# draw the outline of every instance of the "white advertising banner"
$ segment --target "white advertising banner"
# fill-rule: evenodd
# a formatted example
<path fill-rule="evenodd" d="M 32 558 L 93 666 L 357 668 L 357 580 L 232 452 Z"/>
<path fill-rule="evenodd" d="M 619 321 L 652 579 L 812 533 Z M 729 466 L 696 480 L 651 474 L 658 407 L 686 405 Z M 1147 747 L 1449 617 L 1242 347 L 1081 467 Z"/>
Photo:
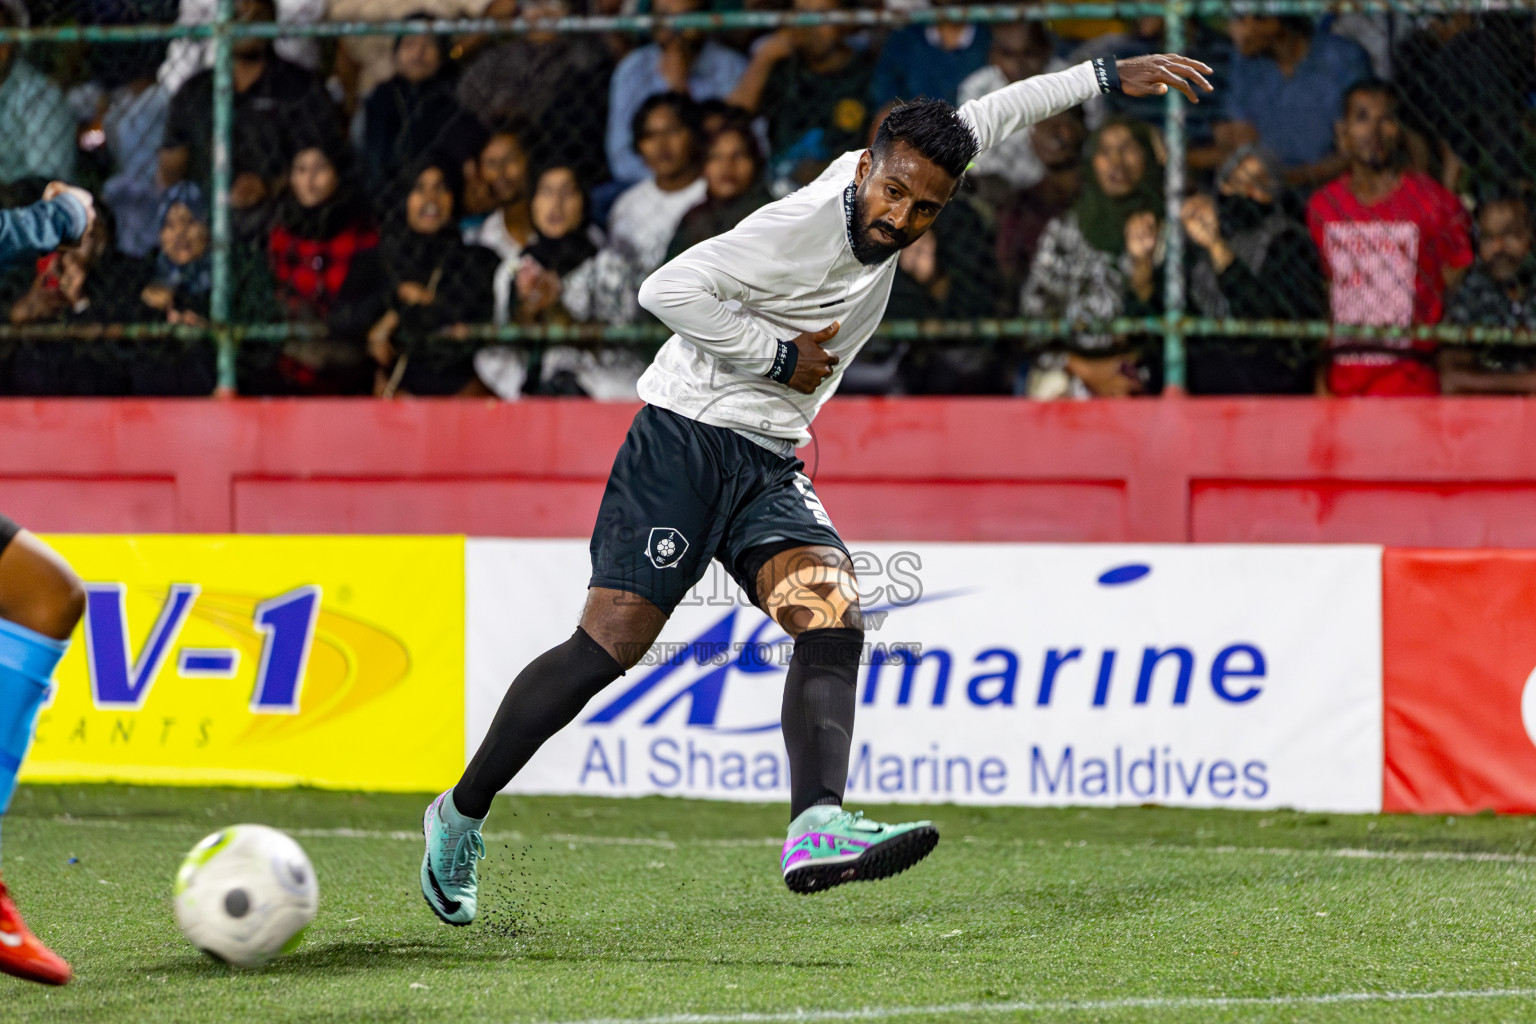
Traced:
<path fill-rule="evenodd" d="M 882 543 L 852 547 L 866 616 L 866 651 L 857 678 L 858 715 L 849 770 L 849 803 L 1126 804 L 1379 811 L 1382 788 L 1381 548 L 1372 546 L 1163 546 Z M 791 642 L 715 565 L 668 624 L 649 656 L 601 694 L 528 764 L 511 792 L 608 795 L 662 794 L 740 800 L 788 799 L 788 768 L 778 723 Z M 570 635 L 578 619 L 589 569 L 586 541 L 469 540 L 467 550 L 467 744 L 476 749 L 509 682 L 528 661 Z"/>

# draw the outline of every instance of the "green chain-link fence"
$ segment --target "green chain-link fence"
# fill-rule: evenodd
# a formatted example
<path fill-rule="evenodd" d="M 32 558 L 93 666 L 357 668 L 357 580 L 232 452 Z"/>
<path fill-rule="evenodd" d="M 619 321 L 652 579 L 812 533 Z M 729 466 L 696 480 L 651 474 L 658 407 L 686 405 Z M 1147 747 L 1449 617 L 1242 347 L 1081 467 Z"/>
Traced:
<path fill-rule="evenodd" d="M 3 390 L 15 393 L 459 393 L 624 395 L 665 330 L 634 304 L 637 285 L 662 260 L 808 181 L 842 151 L 862 148 L 887 105 L 923 92 L 957 102 L 1095 56 L 1182 52 L 1212 65 L 1217 93 L 1197 106 L 1180 97 L 1103 97 L 1040 125 L 980 159 L 930 235 L 903 252 L 886 324 L 845 379 L 846 391 L 1016 393 L 1044 397 L 1160 391 L 1398 393 L 1446 390 L 1536 390 L 1525 355 L 1536 324 L 1529 195 L 1536 172 L 1530 127 L 1536 84 L 1536 4 L 1344 2 L 1050 4 L 867 8 L 849 0 L 795 0 L 791 9 L 701 10 L 697 0 L 655 0 L 655 14 L 606 0 L 576 10 L 568 0 L 402 2 L 213 0 L 0 3 L 0 176 L 10 205 L 32 200 L 47 180 L 67 177 L 95 190 L 112 236 L 4 273 Z M 696 103 L 653 98 L 686 80 Z"/>

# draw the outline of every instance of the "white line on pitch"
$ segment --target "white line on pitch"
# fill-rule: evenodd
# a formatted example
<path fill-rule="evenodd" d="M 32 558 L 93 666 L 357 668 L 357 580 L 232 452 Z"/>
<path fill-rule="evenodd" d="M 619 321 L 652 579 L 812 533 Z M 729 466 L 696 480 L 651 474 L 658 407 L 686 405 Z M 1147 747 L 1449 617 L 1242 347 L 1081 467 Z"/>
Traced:
<path fill-rule="evenodd" d="M 1091 1000 L 1024 1001 L 914 1006 L 871 1007 L 855 1009 L 800 1010 L 777 1012 L 763 1012 L 680 1014 L 639 1018 L 593 1018 L 564 1024 L 768 1024 L 817 1021 L 874 1020 L 929 1016 L 950 1018 L 1015 1013 L 1064 1013 L 1124 1010 L 1192 1010 L 1243 1007 L 1273 1007 L 1365 1003 L 1393 1003 L 1520 998 L 1536 997 L 1536 988 L 1416 992 L 1361 992 L 1259 997 L 1157 997 Z"/>
<path fill-rule="evenodd" d="M 1361 848 L 1307 848 L 1220 846 L 1095 844 L 1069 843 L 1067 848 L 1190 855 L 1239 855 L 1336 858 L 1369 860 L 1525 864 L 1536 864 L 1536 855 L 1491 852 L 1432 850 L 1384 850 Z M 681 847 L 728 848 L 780 846 L 783 840 L 772 837 L 678 840 L 653 837 L 609 836 L 556 833 L 534 836 L 515 830 L 485 832 L 483 837 L 486 842 L 509 841 L 572 843 L 580 845 L 628 846 L 673 849 Z M 421 833 L 416 830 L 375 830 L 340 827 L 285 829 L 295 837 L 421 841 Z M 132 829 L 157 828 L 180 830 L 193 828 L 185 823 L 57 816 L 51 822 L 66 825 Z M 965 835 L 961 840 L 967 844 L 990 845 L 990 840 Z M 1049 852 L 1053 847 L 1048 844 L 1034 848 Z M 1015 844 L 1027 849 L 1027 844 Z"/>

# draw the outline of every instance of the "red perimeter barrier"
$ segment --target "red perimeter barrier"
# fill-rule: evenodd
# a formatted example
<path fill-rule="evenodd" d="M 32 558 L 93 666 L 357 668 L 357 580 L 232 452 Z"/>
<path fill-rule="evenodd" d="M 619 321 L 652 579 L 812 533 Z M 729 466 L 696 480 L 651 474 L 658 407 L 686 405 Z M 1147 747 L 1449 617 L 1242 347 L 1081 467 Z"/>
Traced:
<path fill-rule="evenodd" d="M 816 444 L 802 451 L 833 520 L 850 540 L 1375 542 L 1406 547 L 1536 547 L 1536 402 L 1519 399 L 1168 399 L 1153 401 L 1038 403 L 1005 399 L 841 399 L 831 402 L 816 423 Z M 0 509 L 41 531 L 462 533 L 485 536 L 587 536 L 607 473 L 635 407 L 575 401 L 347 400 L 0 400 Z"/>

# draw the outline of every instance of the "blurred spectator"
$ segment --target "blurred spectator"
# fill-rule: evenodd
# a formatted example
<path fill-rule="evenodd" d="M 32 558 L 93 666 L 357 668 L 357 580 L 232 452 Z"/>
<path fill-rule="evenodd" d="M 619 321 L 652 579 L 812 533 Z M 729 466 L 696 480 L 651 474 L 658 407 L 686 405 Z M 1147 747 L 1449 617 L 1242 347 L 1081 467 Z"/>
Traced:
<path fill-rule="evenodd" d="M 886 316 L 893 319 L 958 320 L 992 316 L 998 279 L 995 268 L 988 256 L 995 244 L 980 215 L 964 199 L 950 202 L 942 219 L 920 238 L 901 251 Z M 1010 394 L 1013 367 L 1000 347 L 969 344 L 960 339 L 942 339 L 908 353 L 900 363 L 905 392 L 916 394 Z"/>
<path fill-rule="evenodd" d="M 8 143 L 0 147 L 0 182 L 13 182 L 25 177 L 68 180 L 74 176 L 76 142 L 74 121 L 61 90 L 23 57 L 17 43 L 0 43 L 0 137 Z M 0 4 L 0 27 L 19 27 L 19 20 L 10 8 Z"/>
<path fill-rule="evenodd" d="M 301 140 L 340 131 L 337 112 L 324 88 L 311 72 L 277 57 L 268 41 L 255 38 L 238 40 L 232 45 L 234 98 L 232 117 L 230 207 L 235 211 L 251 211 L 267 202 L 277 191 Z M 166 185 L 189 181 L 206 184 L 211 177 L 213 98 L 213 72 L 203 71 L 193 75 L 172 99 L 159 158 L 160 181 Z M 237 0 L 237 18 L 244 22 L 273 20 L 272 0 Z M 254 227 L 241 217 L 235 224 L 242 234 L 248 234 Z"/>
<path fill-rule="evenodd" d="M 528 174 L 530 158 L 526 127 L 504 122 L 492 129 L 492 135 L 482 148 L 473 168 L 475 176 L 496 205 L 478 226 L 465 232 L 465 243 L 483 246 L 496 254 L 501 261 L 493 282 L 495 323 L 507 323 L 513 300 L 513 282 L 524 248 L 536 238 L 531 216 Z"/>
<path fill-rule="evenodd" d="M 1305 226 L 1280 202 L 1284 189 L 1282 170 L 1269 154 L 1252 146 L 1239 149 L 1219 170 L 1217 195 L 1192 195 L 1183 204 L 1180 221 L 1187 237 L 1186 292 L 1189 312 L 1211 318 L 1313 320 L 1326 316 L 1325 291 L 1313 244 Z M 1195 336 L 1188 339 L 1187 387 L 1190 394 L 1308 394 L 1314 390 L 1315 368 L 1311 343 L 1303 339 Z M 1153 272 L 1153 241 L 1132 254 L 1132 301 L 1126 310 L 1130 316 L 1162 315 L 1162 275 Z"/>
<path fill-rule="evenodd" d="M 1286 170 L 1288 184 L 1311 187 L 1328 180 L 1344 169 L 1345 159 L 1335 153 L 1334 117 L 1349 86 L 1372 76 L 1368 55 L 1358 44 L 1342 37 L 1315 31 L 1312 20 L 1304 16 L 1267 16 L 1239 15 L 1228 20 L 1229 32 L 1235 48 L 1222 98 L 1224 120 L 1216 125 L 1214 146 L 1192 152 L 1192 166 L 1215 167 L 1241 145 L 1259 143 L 1277 155 Z"/>
<path fill-rule="evenodd" d="M 996 252 L 1001 284 L 999 312 L 1007 316 L 1017 314 L 1020 290 L 1032 266 L 1040 236 L 1051 221 L 1067 213 L 1080 195 L 1083 179 L 1083 149 L 1087 134 L 1082 107 L 1073 107 L 1033 125 L 1028 133 L 1032 155 L 1045 174 L 1034 186 L 1014 193 L 1005 200 L 998 211 Z"/>
<path fill-rule="evenodd" d="M 647 99 L 635 116 L 632 128 L 635 146 L 651 175 L 625 191 L 614 204 L 610 218 L 608 244 L 599 255 L 597 300 L 592 311 L 593 317 L 611 323 L 632 323 L 639 311 L 636 294 L 641 281 L 664 262 L 668 245 L 685 213 L 705 199 L 708 187 L 700 171 L 697 107 L 685 94 L 663 93 Z"/>
<path fill-rule="evenodd" d="M 335 66 L 335 77 L 347 100 L 347 108 L 351 110 L 380 84 L 395 74 L 395 37 L 387 35 L 348 36 L 338 39 Z M 333 22 L 386 21 L 405 20 L 414 15 L 442 21 L 491 16 L 487 0 L 328 0 L 325 18 Z"/>
<path fill-rule="evenodd" d="M 743 121 L 724 128 L 713 135 L 707 146 L 703 166 L 706 194 L 705 200 L 685 213 L 667 248 L 664 260 L 670 260 L 692 246 L 730 230 L 749 214 L 772 201 L 763 180 L 763 158 L 749 126 Z"/>
<path fill-rule="evenodd" d="M 1532 254 L 1532 228 L 1528 203 L 1519 198 L 1499 198 L 1482 203 L 1477 213 L 1477 261 L 1448 301 L 1445 322 L 1459 326 L 1536 330 L 1536 258 Z M 1439 360 L 1442 394 L 1536 394 L 1536 347 L 1509 345 L 1442 347 Z"/>
<path fill-rule="evenodd" d="M 434 35 L 414 34 L 397 37 L 394 53 L 395 74 L 369 93 L 364 103 L 364 149 L 368 187 L 377 194 L 389 186 L 403 167 L 408 166 L 422 154 L 433 148 L 468 159 L 482 134 L 473 126 L 473 116 L 462 110 L 455 96 L 455 84 L 444 38 Z M 418 15 L 409 20 L 426 20 Z"/>
<path fill-rule="evenodd" d="M 202 189 L 189 181 L 168 187 L 161 204 L 159 245 L 149 282 L 140 295 L 148 318 L 157 318 L 169 323 L 199 326 L 207 324 L 212 285 L 208 204 Z M 211 395 L 216 383 L 216 352 L 211 340 L 163 339 L 130 345 L 128 355 L 131 394 L 141 395 Z"/>
<path fill-rule="evenodd" d="M 422 159 L 415 174 L 407 177 L 409 192 L 388 204 L 380 245 L 358 256 L 333 306 L 329 321 L 334 334 L 364 345 L 377 367 L 375 393 L 388 397 L 401 393 L 420 395 L 481 395 L 489 393 L 474 375 L 474 346 L 443 334 L 454 325 L 490 322 L 493 313 L 492 280 L 498 260 L 491 250 L 462 242 L 454 212 L 462 182 L 454 159 L 433 154 Z"/>
<path fill-rule="evenodd" d="M 1044 73 L 1052 62 L 1053 40 L 1041 22 L 1012 22 L 992 25 L 989 64 L 965 78 L 958 89 L 958 102 L 962 104 L 994 92 L 1012 83 Z M 1027 128 L 1008 137 L 996 146 L 980 155 L 967 176 L 968 181 L 995 207 L 1008 192 L 1031 188 L 1043 179 L 1047 172 L 1031 145 L 1032 129 Z"/>
<path fill-rule="evenodd" d="M 12 324 L 62 322 L 119 323 L 134 319 L 145 269 L 141 262 L 123 255 L 116 247 L 111 211 L 98 205 L 96 218 L 79 245 L 46 254 L 36 262 L 36 275 L 26 294 L 11 306 L 9 317 Z M 12 360 L 12 387 L 16 394 L 42 396 L 112 396 L 130 393 L 128 363 L 120 345 L 100 339 L 82 340 L 48 339 L 17 343 Z"/>
<path fill-rule="evenodd" d="M 1425 20 L 1424 26 L 1401 41 L 1395 51 L 1398 86 L 1404 101 L 1404 116 L 1410 127 L 1426 135 L 1440 150 L 1431 154 L 1440 163 L 1441 181 L 1453 190 L 1502 195 L 1527 187 L 1533 153 L 1530 148 L 1528 118 L 1532 91 L 1536 89 L 1536 43 L 1529 13 L 1493 12 L 1482 14 L 1457 14 Z"/>
<path fill-rule="evenodd" d="M 874 72 L 870 92 L 871 105 L 881 111 L 895 101 L 916 99 L 921 96 L 956 103 L 960 83 L 987 64 L 991 43 L 987 25 L 944 21 L 926 25 L 910 25 L 896 30 L 887 39 Z M 948 6 L 954 0 L 939 0 L 937 6 Z"/>
<path fill-rule="evenodd" d="M 615 65 L 599 38 L 591 33 L 561 33 L 539 30 L 506 39 L 478 54 L 461 75 L 457 95 L 465 109 L 476 113 L 488 127 L 510 119 L 533 126 L 547 148 L 546 158 L 569 162 L 585 181 L 598 181 L 607 178 L 608 168 L 601 141 L 608 121 L 609 83 Z M 563 0 L 531 0 L 519 5 L 505 0 L 506 13 L 495 3 L 486 14 L 494 16 L 518 16 L 530 19 L 565 17 L 573 12 Z"/>
<path fill-rule="evenodd" d="M 301 149 L 290 167 L 287 194 L 278 202 L 266 251 L 278 298 L 289 322 L 324 323 L 359 255 L 378 245 L 379 237 L 371 211 L 355 179 L 349 152 L 337 141 Z M 361 348 L 348 340 L 304 337 L 277 343 L 254 343 L 241 346 L 239 363 L 240 391 L 245 394 L 370 394 L 374 373 Z"/>
<path fill-rule="evenodd" d="M 696 100 L 728 97 L 732 92 L 748 64 L 744 56 L 718 44 L 697 29 L 676 30 L 662 27 L 653 32 L 654 42 L 630 53 L 617 66 L 611 79 L 606 149 L 610 171 L 615 181 L 632 184 L 645 177 L 648 169 L 640 157 L 633 132 L 639 110 L 648 99 L 663 93 L 682 93 Z M 702 9 L 702 0 L 655 0 L 652 11 L 659 16 L 691 13 Z"/>
<path fill-rule="evenodd" d="M 1334 323 L 1398 329 L 1364 344 L 1333 338 L 1332 364 L 1327 373 L 1327 390 L 1340 395 L 1436 394 L 1440 390 L 1431 343 L 1412 340 L 1411 326 L 1437 324 L 1442 317 L 1444 292 L 1473 260 L 1465 211 L 1455 196 L 1427 175 L 1403 166 L 1402 132 L 1397 113 L 1397 97 L 1390 84 L 1369 79 L 1348 89 L 1338 130 L 1341 149 L 1350 162 L 1349 171 L 1314 194 L 1307 208 L 1308 225 L 1331 283 L 1331 307 Z"/>
<path fill-rule="evenodd" d="M 161 190 L 157 181 L 159 142 L 163 135 L 171 97 L 151 76 L 142 76 L 117 87 L 105 96 L 100 121 L 105 145 L 113 160 L 114 172 L 102 185 L 103 200 L 117 218 L 117 245 L 122 252 L 137 257 L 146 257 L 156 244 L 158 226 L 154 221 Z"/>
<path fill-rule="evenodd" d="M 379 244 L 379 236 L 369 205 L 350 176 L 349 155 L 339 141 L 333 140 L 299 150 L 290 167 L 287 193 L 278 204 L 268 242 L 268 258 L 281 300 L 290 320 L 324 320 L 357 256 Z"/>
<path fill-rule="evenodd" d="M 172 95 L 200 71 L 211 69 L 213 62 L 213 44 L 211 38 L 172 40 L 158 73 L 159 83 Z M 326 0 L 273 0 L 266 5 L 273 9 L 273 16 L 262 20 L 276 20 L 283 23 L 312 24 L 324 19 Z M 276 40 L 274 46 L 278 57 L 313 72 L 320 69 L 320 42 L 314 37 L 289 37 Z M 181 0 L 176 20 L 177 25 L 211 24 L 215 19 L 219 0 Z"/>
<path fill-rule="evenodd" d="M 532 199 L 532 221 L 538 236 L 524 252 L 516 275 L 517 321 L 523 324 L 566 323 L 587 318 L 591 307 L 597 256 L 603 237 L 590 220 L 588 198 L 574 167 L 554 163 L 538 173 Z M 476 374 L 497 396 L 514 401 L 524 392 L 528 370 L 528 349 L 523 346 L 488 346 L 475 355 Z M 540 392 L 560 394 L 586 394 L 575 378 L 585 356 L 573 350 L 558 348 L 545 351 Z"/>
<path fill-rule="evenodd" d="M 870 56 L 848 45 L 849 26 L 819 25 L 782 29 L 762 38 L 753 50 L 751 62 L 729 99 L 732 104 L 767 118 L 774 180 L 785 182 L 782 192 L 810 182 L 835 157 L 864 145 L 869 115 L 867 104 L 873 66 Z M 794 11 L 826 12 L 853 8 L 853 0 L 794 0 Z"/>
<path fill-rule="evenodd" d="M 1112 319 L 1122 314 L 1129 263 L 1126 252 L 1128 230 L 1135 215 L 1157 216 L 1164 206 L 1162 166 L 1153 131 L 1141 122 L 1111 119 L 1091 139 L 1087 149 L 1089 168 L 1080 195 L 1069 212 L 1047 224 L 1020 301 L 1024 316 L 1088 322 Z M 1124 396 L 1145 391 L 1150 377 L 1133 352 L 1111 335 L 1096 332 L 1081 334 L 1065 356 L 1047 355 L 1037 360 L 1027 383 L 1028 394 L 1037 398 Z"/>

